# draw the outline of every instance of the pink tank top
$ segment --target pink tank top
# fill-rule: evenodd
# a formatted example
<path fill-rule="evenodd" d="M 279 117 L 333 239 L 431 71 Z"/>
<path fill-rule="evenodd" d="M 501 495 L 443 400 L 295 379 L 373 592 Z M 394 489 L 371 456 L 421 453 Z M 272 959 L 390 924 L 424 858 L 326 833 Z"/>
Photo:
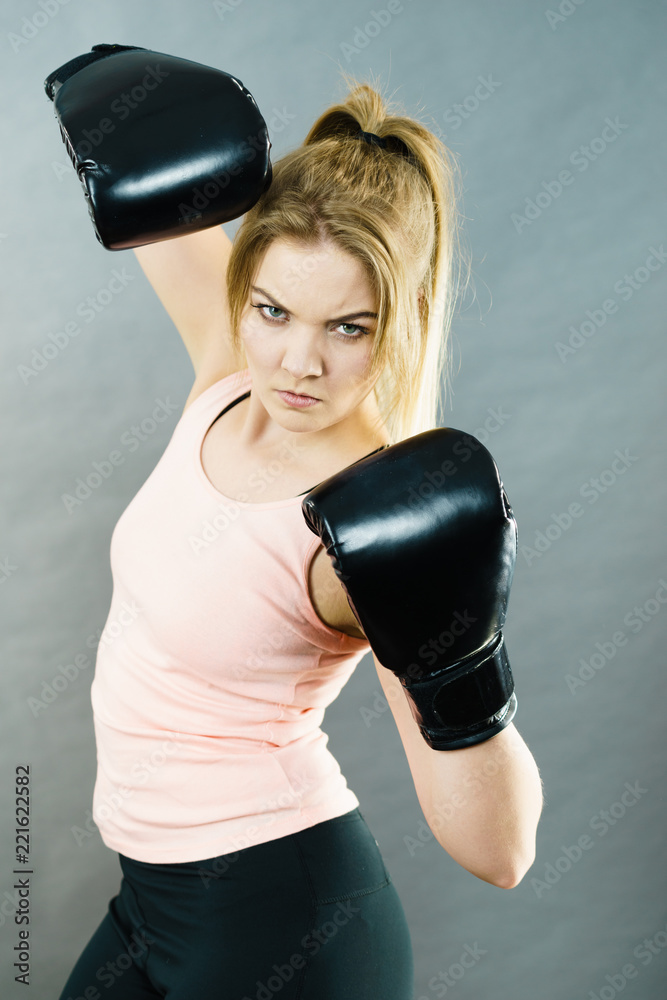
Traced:
<path fill-rule="evenodd" d="M 201 448 L 206 432 L 225 407 L 244 396 L 252 386 L 248 368 L 210 385 L 183 413 L 159 462 L 114 526 L 110 548 L 113 591 L 109 614 L 99 644 L 91 696 L 98 757 L 92 814 L 106 846 L 133 859 L 153 863 L 198 861 L 281 837 L 346 813 L 360 804 L 327 746 L 328 736 L 320 729 L 326 707 L 335 699 L 370 646 L 367 642 L 326 626 L 317 616 L 308 595 L 306 570 L 321 540 L 306 526 L 301 507 L 303 496 L 263 503 L 240 502 L 223 496 L 208 479 L 201 464 Z"/>

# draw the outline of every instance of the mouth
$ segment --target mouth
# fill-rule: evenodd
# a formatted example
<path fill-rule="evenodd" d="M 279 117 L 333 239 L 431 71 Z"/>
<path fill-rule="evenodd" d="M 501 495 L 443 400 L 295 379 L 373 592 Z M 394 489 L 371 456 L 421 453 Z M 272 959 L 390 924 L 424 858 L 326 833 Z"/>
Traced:
<path fill-rule="evenodd" d="M 321 402 L 318 398 L 305 394 L 301 394 L 293 393 L 288 390 L 276 390 L 283 404 L 291 409 L 307 410 L 314 407 L 316 403 Z"/>
<path fill-rule="evenodd" d="M 289 395 L 304 399 L 309 399 L 313 400 L 320 401 L 317 397 L 314 397 L 310 395 L 296 392 L 292 390 L 284 389 L 286 390 L 277 390 L 278 392 L 285 393 Z"/>

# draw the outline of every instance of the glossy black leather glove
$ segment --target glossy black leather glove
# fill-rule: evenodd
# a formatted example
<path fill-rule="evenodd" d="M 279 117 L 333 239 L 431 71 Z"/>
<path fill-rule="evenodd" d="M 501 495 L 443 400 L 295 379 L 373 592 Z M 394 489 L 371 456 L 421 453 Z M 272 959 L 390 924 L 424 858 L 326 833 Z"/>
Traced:
<path fill-rule="evenodd" d="M 235 219 L 250 209 L 273 180 L 267 127 L 251 94 L 238 79 L 228 73 L 185 59 L 134 46 L 100 44 L 50 73 L 44 87 L 53 104 L 63 140 L 82 184 L 98 240 L 109 250 L 129 248 L 172 238 Z"/>
<path fill-rule="evenodd" d="M 406 439 L 358 462 L 318 485 L 303 499 L 302 510 L 309 528 L 322 539 L 355 615 L 381 665 L 393 671 L 401 681 L 413 715 L 426 742 L 436 750 L 453 750 L 484 742 L 510 724 L 518 706 L 502 631 L 517 554 L 517 527 L 494 460 L 478 439 L 453 428 L 437 428 Z"/>

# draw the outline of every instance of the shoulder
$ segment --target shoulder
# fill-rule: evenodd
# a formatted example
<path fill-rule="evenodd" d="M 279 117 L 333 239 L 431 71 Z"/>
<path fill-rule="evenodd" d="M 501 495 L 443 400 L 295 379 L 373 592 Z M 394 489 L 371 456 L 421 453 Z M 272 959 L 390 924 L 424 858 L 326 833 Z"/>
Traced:
<path fill-rule="evenodd" d="M 343 632 L 356 638 L 366 639 L 349 605 L 345 591 L 336 574 L 330 559 L 323 544 L 320 544 L 311 560 L 308 573 L 308 586 L 311 602 L 318 617 L 329 627 Z"/>
<path fill-rule="evenodd" d="M 242 381 L 242 376 L 249 370 L 246 368 L 234 368 L 222 367 L 211 365 L 203 370 L 197 375 L 183 408 L 183 413 L 201 395 L 213 385 L 226 379 L 231 379 L 234 374 L 238 377 L 239 383 Z"/>
<path fill-rule="evenodd" d="M 310 598 L 316 613 L 324 623 L 335 629 L 357 638 L 367 639 L 349 604 L 346 591 L 335 572 L 332 562 L 327 553 L 324 544 L 320 543 L 316 549 L 307 574 Z M 378 444 L 378 440 L 366 442 L 362 455 L 348 456 L 337 464 L 339 469 L 344 469 L 390 443 L 387 437 Z M 335 473 L 330 472 L 322 476 L 322 480 Z M 356 451 L 362 450 L 357 443 Z"/>

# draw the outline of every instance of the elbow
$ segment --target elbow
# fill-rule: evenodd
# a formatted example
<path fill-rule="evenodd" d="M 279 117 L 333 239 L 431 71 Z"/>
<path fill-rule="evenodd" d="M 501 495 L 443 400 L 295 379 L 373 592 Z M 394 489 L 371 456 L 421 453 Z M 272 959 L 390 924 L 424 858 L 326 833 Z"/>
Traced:
<path fill-rule="evenodd" d="M 534 863 L 536 851 L 534 847 L 525 851 L 519 851 L 503 856 L 496 855 L 493 859 L 487 858 L 483 864 L 478 863 L 472 864 L 464 863 L 459 859 L 459 863 L 468 871 L 479 879 L 502 889 L 513 889 L 519 885 Z"/>
<path fill-rule="evenodd" d="M 522 873 L 510 872 L 493 880 L 492 884 L 501 889 L 512 889 L 519 885 L 523 878 L 524 872 Z"/>
<path fill-rule="evenodd" d="M 487 880 L 499 888 L 506 889 L 512 889 L 518 886 L 535 861 L 535 856 L 534 852 L 531 856 L 519 859 L 514 859 L 513 863 L 508 866 L 496 876 Z"/>

